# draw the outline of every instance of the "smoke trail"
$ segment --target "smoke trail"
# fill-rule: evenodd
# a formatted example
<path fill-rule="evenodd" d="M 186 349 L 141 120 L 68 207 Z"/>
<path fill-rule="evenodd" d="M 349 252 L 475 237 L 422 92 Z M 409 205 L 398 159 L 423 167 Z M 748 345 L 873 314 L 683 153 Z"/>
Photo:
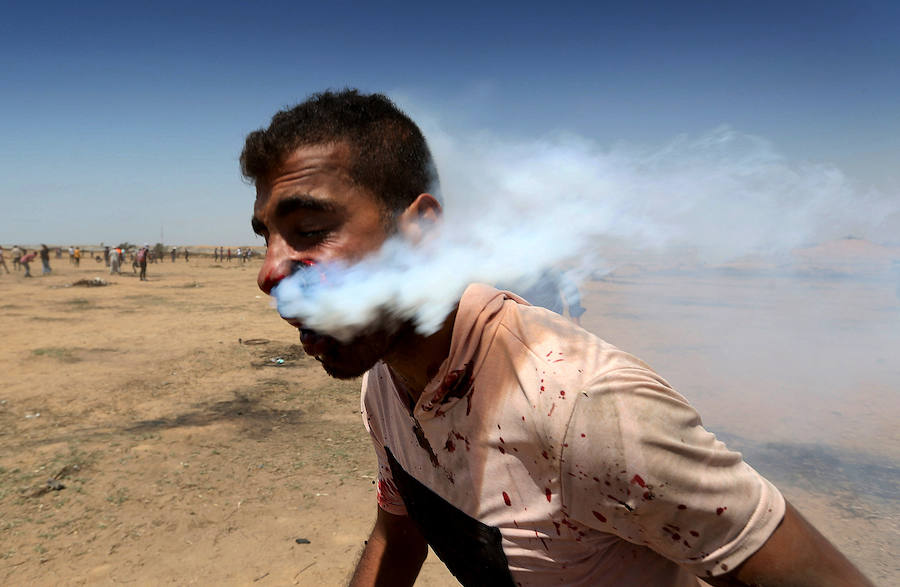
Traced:
<path fill-rule="evenodd" d="M 517 142 L 486 135 L 459 137 L 424 125 L 441 174 L 445 208 L 444 220 L 423 243 L 413 244 L 394 238 L 375 254 L 353 266 L 331 265 L 305 269 L 274 289 L 280 314 L 300 318 L 308 327 L 346 341 L 368 325 L 382 312 L 414 320 L 420 333 L 435 332 L 470 282 L 515 284 L 524 290 L 545 268 L 564 266 L 578 280 L 614 267 L 613 251 L 692 249 L 704 260 L 716 262 L 751 254 L 775 255 L 810 242 L 853 234 L 861 236 L 899 209 L 898 202 L 858 187 L 834 167 L 789 162 L 763 140 L 722 127 L 698 138 L 680 137 L 661 148 L 604 148 L 583 136 L 563 135 L 541 141 Z"/>

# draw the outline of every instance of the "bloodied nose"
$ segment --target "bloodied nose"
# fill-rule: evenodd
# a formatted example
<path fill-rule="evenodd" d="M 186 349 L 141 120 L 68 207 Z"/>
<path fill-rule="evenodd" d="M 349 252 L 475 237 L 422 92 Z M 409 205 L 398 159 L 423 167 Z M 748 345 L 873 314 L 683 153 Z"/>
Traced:
<path fill-rule="evenodd" d="M 304 268 L 310 267 L 316 265 L 316 261 L 311 259 L 306 258 L 298 260 L 290 259 L 282 261 L 274 261 L 267 256 L 258 275 L 258 285 L 261 290 L 268 295 L 271 295 L 271 290 L 285 278 Z"/>

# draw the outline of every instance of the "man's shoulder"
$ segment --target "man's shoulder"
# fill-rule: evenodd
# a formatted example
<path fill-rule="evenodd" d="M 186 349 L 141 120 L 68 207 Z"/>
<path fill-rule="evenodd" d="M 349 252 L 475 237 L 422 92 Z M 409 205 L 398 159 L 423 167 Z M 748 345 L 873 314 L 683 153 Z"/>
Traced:
<path fill-rule="evenodd" d="M 542 307 L 522 304 L 511 304 L 507 311 L 500 317 L 500 325 L 503 332 L 540 358 L 562 363 L 566 357 L 576 360 L 601 353 L 612 353 L 626 355 L 643 366 L 641 362 L 620 350 L 613 344 L 567 319 Z"/>

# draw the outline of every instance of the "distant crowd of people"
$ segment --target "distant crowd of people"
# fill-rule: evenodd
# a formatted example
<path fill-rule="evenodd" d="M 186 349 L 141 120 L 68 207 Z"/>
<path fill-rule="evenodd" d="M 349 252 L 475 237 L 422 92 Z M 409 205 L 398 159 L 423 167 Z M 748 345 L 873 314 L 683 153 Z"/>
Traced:
<path fill-rule="evenodd" d="M 68 247 L 69 263 L 75 267 L 80 267 L 82 256 L 93 257 L 97 263 L 102 261 L 108 269 L 110 274 L 120 274 L 127 260 L 131 262 L 133 272 L 138 273 L 142 281 L 147 279 L 147 265 L 162 262 L 166 252 L 160 244 L 152 247 L 146 242 L 142 247 L 126 246 L 109 247 L 101 243 L 99 251 L 86 250 L 74 245 Z M 61 246 L 51 250 L 46 244 L 41 244 L 39 249 L 32 250 L 16 245 L 7 250 L 0 246 L 0 266 L 7 274 L 11 273 L 6 260 L 8 254 L 12 262 L 14 271 L 24 271 L 24 277 L 32 277 L 30 263 L 40 256 L 42 267 L 42 275 L 51 274 L 52 270 L 50 264 L 51 252 L 57 260 L 62 258 L 64 250 Z M 235 252 L 231 248 L 215 247 L 212 255 L 215 262 L 230 261 L 235 257 L 242 263 L 250 261 L 254 254 L 252 249 L 238 247 Z M 171 247 L 169 254 L 173 264 L 179 255 L 178 247 Z M 182 247 L 185 263 L 190 261 L 191 251 L 186 247 Z"/>
<path fill-rule="evenodd" d="M 248 248 L 243 249 L 240 247 L 237 248 L 234 255 L 231 248 L 219 247 L 216 247 L 213 252 L 214 261 L 218 262 L 225 261 L 231 262 L 234 256 L 243 263 L 249 261 L 253 255 L 252 249 Z"/>
<path fill-rule="evenodd" d="M 30 263 L 40 256 L 42 264 L 42 274 L 46 275 L 51 273 L 50 260 L 50 249 L 45 244 L 41 244 L 40 249 L 30 251 L 18 245 L 14 245 L 10 251 L 11 258 L 15 271 L 24 270 L 24 277 L 32 277 L 30 269 Z M 8 275 L 10 271 L 6 262 L 6 250 L 0 245 L 0 267 L 1 265 Z M 61 257 L 61 251 L 57 248 L 57 258 Z"/>

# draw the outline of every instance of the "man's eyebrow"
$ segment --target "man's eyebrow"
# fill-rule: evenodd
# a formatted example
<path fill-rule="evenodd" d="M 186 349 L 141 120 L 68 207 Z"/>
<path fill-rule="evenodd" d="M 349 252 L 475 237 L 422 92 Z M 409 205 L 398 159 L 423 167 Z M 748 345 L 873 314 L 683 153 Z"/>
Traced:
<path fill-rule="evenodd" d="M 305 210 L 309 211 L 334 213 L 340 211 L 341 207 L 336 205 L 331 202 L 325 201 L 307 194 L 293 194 L 283 198 L 276 204 L 275 211 L 275 216 L 286 216 L 298 210 Z M 267 229 L 264 223 L 254 214 L 251 219 L 251 227 L 254 233 L 263 237 Z"/>
<path fill-rule="evenodd" d="M 283 198 L 276 204 L 275 211 L 276 216 L 283 216 L 288 215 L 298 210 L 303 210 L 323 212 L 337 212 L 340 208 L 331 202 L 325 201 L 307 194 L 293 194 Z"/>

